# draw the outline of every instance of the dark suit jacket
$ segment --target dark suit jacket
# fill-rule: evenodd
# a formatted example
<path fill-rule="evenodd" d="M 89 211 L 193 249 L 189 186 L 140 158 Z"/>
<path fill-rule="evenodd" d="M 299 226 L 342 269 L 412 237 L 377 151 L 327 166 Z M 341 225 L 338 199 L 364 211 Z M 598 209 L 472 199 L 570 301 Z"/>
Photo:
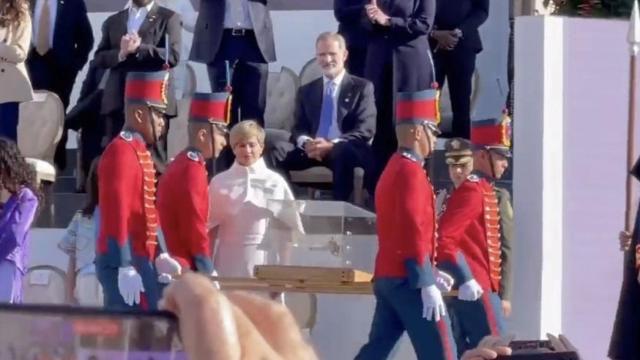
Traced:
<path fill-rule="evenodd" d="M 380 9 L 391 18 L 391 26 L 374 25 L 364 16 L 362 23 L 370 29 L 370 36 L 365 73 L 367 78 L 374 83 L 377 92 L 382 90 L 384 80 L 387 76 L 387 66 L 393 62 L 393 82 L 397 87 L 392 93 L 399 91 L 417 91 L 430 88 L 434 75 L 430 64 L 430 49 L 427 35 L 432 29 L 435 12 L 435 0 L 378 0 L 377 3 Z"/>
<path fill-rule="evenodd" d="M 88 17 L 87 10 L 84 0 L 58 0 L 57 13 L 55 21 L 53 43 L 50 51 L 59 67 L 66 68 L 65 76 L 72 72 L 74 79 L 77 72 L 87 63 L 89 54 L 93 48 L 94 40 L 92 28 Z M 39 67 L 34 68 L 29 60 L 33 56 L 29 56 L 27 63 L 30 71 L 48 71 Z M 33 17 L 33 6 L 35 0 L 32 4 L 32 19 Z M 32 46 L 31 53 L 36 50 Z"/>
<path fill-rule="evenodd" d="M 463 37 L 457 46 L 463 46 L 468 47 L 476 52 L 482 51 L 482 44 L 478 28 L 487 20 L 489 13 L 489 0 L 437 0 L 437 4 L 435 22 L 435 29 L 444 30 L 452 30 L 458 28 L 463 32 Z"/>
<path fill-rule="evenodd" d="M 161 71 L 165 63 L 165 36 L 169 35 L 169 50 L 168 63 L 170 67 L 175 67 L 180 58 L 181 36 L 181 21 L 179 15 L 168 9 L 157 5 L 152 7 L 140 28 L 138 33 L 142 41 L 137 53 L 129 55 L 122 63 L 117 60 L 120 49 L 120 40 L 127 32 L 128 10 L 126 9 L 111 16 L 104 22 L 102 29 L 102 38 L 94 56 L 96 64 L 99 68 L 111 69 L 104 91 L 101 112 L 107 114 L 124 109 L 124 91 L 127 72 Z M 175 101 L 170 100 L 170 107 L 167 111 L 171 114 L 175 112 Z M 167 92 L 170 97 L 171 92 Z"/>
<path fill-rule="evenodd" d="M 220 47 L 224 28 L 225 0 L 201 0 L 198 18 L 196 23 L 190 59 L 195 62 L 208 64 L 213 63 Z M 272 24 L 269 11 L 267 5 L 267 0 L 248 0 L 251 17 L 257 42 L 264 59 L 268 62 L 274 62 L 276 59 Z"/>
<path fill-rule="evenodd" d="M 345 39 L 349 48 L 365 48 L 368 41 L 368 31 L 362 25 L 362 17 L 364 16 L 365 0 L 334 0 L 334 16 L 339 23 L 338 32 L 345 37 Z"/>
<path fill-rule="evenodd" d="M 340 85 L 337 103 L 337 122 L 342 134 L 340 138 L 346 141 L 360 141 L 366 143 L 370 141 L 374 136 L 376 124 L 376 111 L 373 87 L 372 83 L 365 79 L 346 74 Z M 291 141 L 295 144 L 298 138 L 303 135 L 314 138 L 319 126 L 324 86 L 324 81 L 321 77 L 299 88 L 296 110 L 296 122 L 293 129 Z"/>
<path fill-rule="evenodd" d="M 100 113 L 100 108 L 102 96 L 102 91 L 99 87 L 102 77 L 107 70 L 99 68 L 95 65 L 95 59 L 89 63 L 89 68 L 81 89 L 78 102 L 67 114 L 65 122 L 67 128 L 77 131 L 84 128 L 92 123 L 99 123 Z"/>

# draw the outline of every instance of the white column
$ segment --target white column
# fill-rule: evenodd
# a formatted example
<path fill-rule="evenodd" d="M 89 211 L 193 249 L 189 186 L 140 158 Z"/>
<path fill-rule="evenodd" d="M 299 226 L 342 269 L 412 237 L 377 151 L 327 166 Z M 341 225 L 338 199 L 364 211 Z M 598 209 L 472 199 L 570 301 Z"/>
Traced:
<path fill-rule="evenodd" d="M 514 302 L 516 309 L 510 325 L 520 338 L 538 339 L 547 332 L 559 333 L 561 329 L 562 293 L 562 275 L 563 201 L 563 159 L 562 155 L 563 135 L 563 19 L 551 17 L 521 17 L 516 20 L 514 139 L 514 177 L 513 182 L 516 238 L 514 259 L 515 263 Z"/>

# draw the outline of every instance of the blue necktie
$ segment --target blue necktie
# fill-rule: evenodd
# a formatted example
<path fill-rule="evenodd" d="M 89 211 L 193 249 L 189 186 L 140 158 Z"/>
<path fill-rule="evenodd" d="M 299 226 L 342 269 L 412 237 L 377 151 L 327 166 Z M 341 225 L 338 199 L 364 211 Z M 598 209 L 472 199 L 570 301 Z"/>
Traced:
<path fill-rule="evenodd" d="M 329 133 L 333 118 L 334 109 L 334 105 L 333 98 L 335 85 L 332 80 L 326 83 L 323 98 L 319 125 L 316 137 L 320 137 L 328 139 Z"/>

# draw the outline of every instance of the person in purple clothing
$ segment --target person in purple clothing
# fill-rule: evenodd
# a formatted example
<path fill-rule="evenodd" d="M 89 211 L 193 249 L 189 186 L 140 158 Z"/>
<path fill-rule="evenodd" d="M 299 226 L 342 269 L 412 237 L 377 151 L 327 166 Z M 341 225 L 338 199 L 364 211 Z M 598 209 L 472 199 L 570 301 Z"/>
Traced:
<path fill-rule="evenodd" d="M 0 137 L 0 201 L 3 202 L 0 212 L 0 302 L 20 303 L 22 299 L 22 279 L 27 269 L 27 260 L 29 237 L 29 230 L 35 217 L 39 201 L 39 191 L 38 191 L 35 171 L 32 166 L 28 164 L 20 153 L 15 142 L 6 138 Z"/>

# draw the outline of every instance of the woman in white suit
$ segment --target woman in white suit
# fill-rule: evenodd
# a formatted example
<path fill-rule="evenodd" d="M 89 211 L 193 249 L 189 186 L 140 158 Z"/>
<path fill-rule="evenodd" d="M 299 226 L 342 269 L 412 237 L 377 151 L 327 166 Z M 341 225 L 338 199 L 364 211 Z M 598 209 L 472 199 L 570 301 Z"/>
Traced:
<path fill-rule="evenodd" d="M 0 131 L 0 135 L 8 138 L 17 141 L 17 132 L 19 113 L 19 106 L 21 102 L 31 101 L 33 97 L 31 84 L 26 70 L 25 63 L 31 40 L 31 22 L 28 4 L 27 0 L 0 0 L 0 85 Z"/>

